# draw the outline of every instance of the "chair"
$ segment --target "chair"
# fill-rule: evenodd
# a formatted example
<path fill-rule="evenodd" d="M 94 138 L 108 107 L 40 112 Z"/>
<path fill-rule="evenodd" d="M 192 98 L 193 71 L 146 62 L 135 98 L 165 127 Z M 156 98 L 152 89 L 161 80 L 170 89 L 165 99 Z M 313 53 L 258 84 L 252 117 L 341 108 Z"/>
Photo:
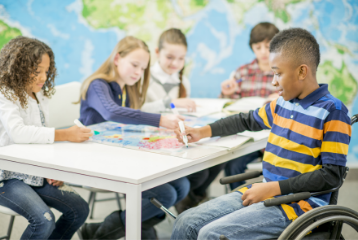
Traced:
<path fill-rule="evenodd" d="M 7 214 L 5 215 L 10 215 L 10 220 L 8 226 L 7 234 L 4 236 L 0 237 L 0 240 L 4 239 L 6 240 L 10 240 L 13 224 L 16 216 L 19 216 L 19 214 L 6 207 L 2 206 L 0 206 L 0 213 Z"/>
<path fill-rule="evenodd" d="M 74 119 L 78 119 L 80 115 L 80 104 L 73 104 L 73 102 L 77 102 L 80 97 L 80 91 L 81 83 L 77 82 L 72 82 L 66 84 L 60 85 L 55 87 L 55 93 L 52 97 L 49 103 L 49 114 L 50 116 L 49 127 L 60 128 L 65 128 L 74 125 Z"/>
<path fill-rule="evenodd" d="M 265 207 L 274 206 L 286 203 L 295 202 L 309 198 L 309 197 L 328 193 L 332 193 L 329 205 L 313 209 L 302 215 L 290 224 L 281 234 L 277 240 L 296 239 L 343 239 L 342 232 L 343 224 L 346 224 L 350 226 L 358 232 L 358 213 L 355 211 L 346 207 L 336 206 L 338 197 L 338 189 L 342 186 L 350 168 L 346 167 L 346 171 L 343 177 L 341 185 L 335 188 L 325 191 L 313 193 L 307 192 L 303 192 L 266 200 L 264 202 Z M 258 177 L 262 175 L 262 171 L 254 171 L 220 179 L 220 184 L 228 184 L 234 182 L 246 180 Z M 358 121 L 358 113 L 351 118 L 351 125 Z M 229 240 L 224 235 L 220 235 L 220 240 Z M 246 184 L 239 187 L 240 188 L 250 184 Z"/>
<path fill-rule="evenodd" d="M 115 194 L 115 198 L 96 199 L 97 193 L 109 193 L 111 192 L 106 190 L 94 188 L 86 186 L 83 186 L 83 188 L 89 190 L 90 192 L 88 203 L 90 207 L 90 219 L 93 219 L 94 207 L 95 203 L 98 202 L 108 201 L 112 200 L 116 200 L 120 211 L 122 209 L 120 199 L 123 198 L 125 199 L 125 196 L 120 197 L 119 193 L 113 192 Z"/>

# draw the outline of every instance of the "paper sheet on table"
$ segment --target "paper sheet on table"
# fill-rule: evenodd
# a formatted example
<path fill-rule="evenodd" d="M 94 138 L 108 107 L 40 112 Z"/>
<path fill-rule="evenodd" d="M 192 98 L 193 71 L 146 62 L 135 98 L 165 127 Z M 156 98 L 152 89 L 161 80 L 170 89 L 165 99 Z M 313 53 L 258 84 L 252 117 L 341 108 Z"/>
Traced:
<path fill-rule="evenodd" d="M 195 102 L 197 106 L 196 111 L 197 112 L 188 112 L 187 109 L 181 108 L 177 108 L 180 114 L 191 116 L 200 117 L 208 115 L 219 112 L 221 112 L 225 104 L 232 101 L 231 99 L 223 99 L 215 98 L 217 99 L 205 98 L 192 98 Z"/>
<path fill-rule="evenodd" d="M 236 102 L 225 108 L 225 110 L 235 112 L 248 112 L 251 110 L 256 110 L 257 108 L 261 108 L 265 103 L 269 101 L 267 98 L 257 97 L 248 97 L 237 100 Z"/>
<path fill-rule="evenodd" d="M 236 134 L 236 135 L 227 136 L 225 137 L 217 137 L 201 139 L 201 140 L 196 143 L 199 145 L 203 145 L 207 146 L 220 147 L 226 148 L 227 150 L 231 150 L 240 146 L 247 142 L 252 141 L 253 141 L 253 138 L 251 137 L 245 136 L 241 136 Z"/>

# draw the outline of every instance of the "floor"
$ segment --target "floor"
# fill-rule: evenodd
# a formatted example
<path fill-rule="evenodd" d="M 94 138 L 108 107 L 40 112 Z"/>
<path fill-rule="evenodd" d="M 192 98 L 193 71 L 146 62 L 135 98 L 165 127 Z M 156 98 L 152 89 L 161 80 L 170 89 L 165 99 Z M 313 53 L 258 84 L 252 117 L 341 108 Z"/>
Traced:
<path fill-rule="evenodd" d="M 358 212 L 358 168 L 350 171 L 348 177 L 340 191 L 340 194 L 338 203 L 339 205 L 348 207 Z M 88 220 L 88 222 L 99 222 L 110 213 L 118 208 L 115 201 L 109 201 L 103 202 L 96 203 L 93 220 Z M 165 221 L 156 226 L 159 238 L 162 240 L 170 238 L 171 231 L 173 223 L 173 220 L 168 215 Z M 16 217 L 11 239 L 20 239 L 22 233 L 28 224 L 24 217 Z M 225 193 L 225 188 L 219 184 L 219 177 L 223 177 L 221 174 L 210 187 L 210 195 L 213 197 L 219 196 Z M 0 237 L 6 233 L 8 221 L 10 217 L 0 213 Z M 345 239 L 358 239 L 358 233 L 356 232 L 350 227 L 345 226 L 343 232 Z M 84 199 L 88 199 L 89 193 L 87 190 L 76 188 L 76 190 Z M 97 198 L 107 198 L 115 195 L 111 193 L 106 194 L 99 194 Z M 53 210 L 56 217 L 59 217 L 60 213 L 55 210 Z M 75 240 L 79 239 L 76 234 L 72 239 Z M 176 214 L 174 207 L 169 209 Z M 124 201 L 121 205 L 125 206 Z"/>

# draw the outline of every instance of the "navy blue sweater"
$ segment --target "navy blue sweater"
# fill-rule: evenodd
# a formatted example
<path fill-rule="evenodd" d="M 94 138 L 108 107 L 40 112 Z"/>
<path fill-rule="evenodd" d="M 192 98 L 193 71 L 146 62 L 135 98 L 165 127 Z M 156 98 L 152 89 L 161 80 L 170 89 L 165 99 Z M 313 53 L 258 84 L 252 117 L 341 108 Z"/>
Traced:
<path fill-rule="evenodd" d="M 159 127 L 159 124 L 161 115 L 143 112 L 142 111 L 129 108 L 130 105 L 128 93 L 125 104 L 126 107 L 122 107 L 122 90 L 117 82 L 111 82 L 109 83 L 102 79 L 95 79 L 90 85 L 87 92 L 86 100 L 81 99 L 80 116 L 80 121 L 85 125 L 90 125 L 100 123 L 106 121 L 112 121 L 127 124 L 138 124 L 149 125 Z"/>

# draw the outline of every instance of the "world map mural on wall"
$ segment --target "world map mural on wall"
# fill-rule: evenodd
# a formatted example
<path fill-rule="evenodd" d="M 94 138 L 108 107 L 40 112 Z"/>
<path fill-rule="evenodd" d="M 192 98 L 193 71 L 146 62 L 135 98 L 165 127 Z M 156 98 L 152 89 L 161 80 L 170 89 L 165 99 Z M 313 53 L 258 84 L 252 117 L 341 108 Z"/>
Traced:
<path fill-rule="evenodd" d="M 108 56 L 117 42 L 126 35 L 132 35 L 146 41 L 153 53 L 159 36 L 163 30 L 173 27 L 179 28 L 186 34 L 189 45 L 186 64 L 186 72 L 192 84 L 192 97 L 205 97 L 214 98 L 219 95 L 221 81 L 227 79 L 230 73 L 239 66 L 253 60 L 254 56 L 248 45 L 249 34 L 253 26 L 262 21 L 273 22 L 280 30 L 292 27 L 301 27 L 310 31 L 319 41 L 321 53 L 321 62 L 318 72 L 318 80 L 322 83 L 329 83 L 329 89 L 333 95 L 343 101 L 349 108 L 352 113 L 358 113 L 357 83 L 358 79 L 358 1 L 354 0 L 193 0 L 58 0 L 54 1 L 36 0 L 0 0 L 0 49 L 15 36 L 22 35 L 36 38 L 49 44 L 54 50 L 58 72 L 57 84 L 83 80 L 99 67 Z M 358 166 L 358 126 L 354 126 L 349 153 L 349 162 Z"/>

